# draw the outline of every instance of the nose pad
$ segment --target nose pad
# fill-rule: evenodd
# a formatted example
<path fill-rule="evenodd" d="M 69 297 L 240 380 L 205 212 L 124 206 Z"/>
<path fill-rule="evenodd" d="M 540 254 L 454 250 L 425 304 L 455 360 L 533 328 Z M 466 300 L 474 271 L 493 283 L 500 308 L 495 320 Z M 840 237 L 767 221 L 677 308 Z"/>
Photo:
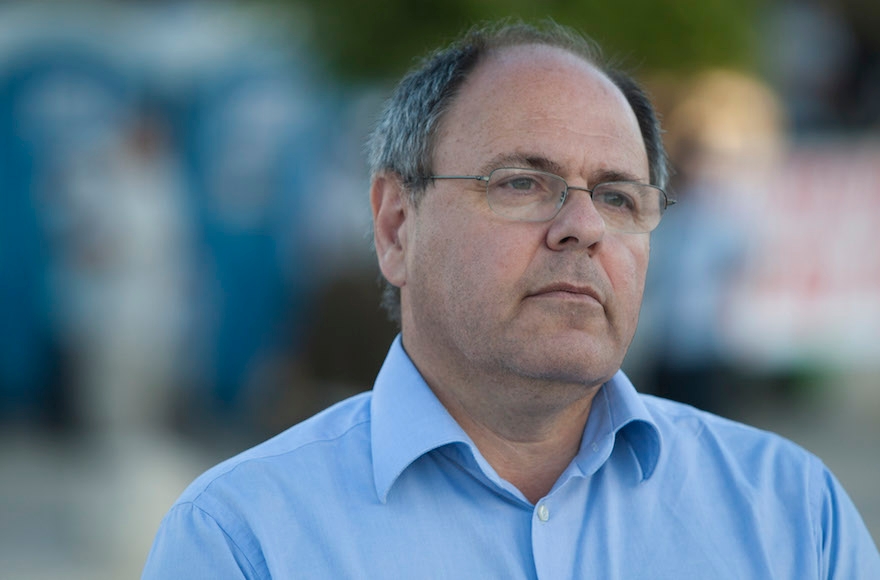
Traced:
<path fill-rule="evenodd" d="M 604 239 L 606 229 L 605 222 L 592 201 L 592 193 L 584 188 L 577 189 L 569 188 L 559 212 L 552 221 L 547 236 L 547 245 L 554 249 L 562 249 L 573 245 L 590 247 Z"/>

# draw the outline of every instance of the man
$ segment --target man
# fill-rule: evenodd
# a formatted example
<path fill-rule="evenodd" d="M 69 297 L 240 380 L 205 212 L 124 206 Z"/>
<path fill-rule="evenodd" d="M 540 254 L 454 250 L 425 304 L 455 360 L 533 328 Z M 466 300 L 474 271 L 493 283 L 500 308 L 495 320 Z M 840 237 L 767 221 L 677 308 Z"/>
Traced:
<path fill-rule="evenodd" d="M 650 234 L 669 201 L 663 191 L 667 173 L 655 115 L 643 93 L 626 77 L 605 67 L 590 44 L 556 25 L 540 29 L 517 25 L 476 30 L 405 77 L 391 98 L 371 140 L 372 202 L 376 251 L 383 276 L 399 293 L 400 332 L 370 393 L 359 395 L 212 469 L 190 486 L 163 521 L 143 577 L 153 578 L 880 578 L 880 556 L 848 497 L 818 459 L 785 440 L 675 403 L 638 394 L 619 368 L 636 327 L 648 259 Z M 385 302 L 397 309 L 393 291 Z"/>

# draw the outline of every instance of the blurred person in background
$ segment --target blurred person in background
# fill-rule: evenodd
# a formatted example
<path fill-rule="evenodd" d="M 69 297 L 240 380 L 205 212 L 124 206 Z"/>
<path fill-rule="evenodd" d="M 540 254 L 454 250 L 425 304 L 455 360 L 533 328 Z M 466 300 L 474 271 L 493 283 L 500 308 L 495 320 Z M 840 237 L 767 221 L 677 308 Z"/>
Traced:
<path fill-rule="evenodd" d="M 680 97 L 664 117 L 667 147 L 675 172 L 670 183 L 680 203 L 653 235 L 653 252 L 646 285 L 648 289 L 640 318 L 640 350 L 651 360 L 650 380 L 653 393 L 717 413 L 727 413 L 734 362 L 727 334 L 732 299 L 740 281 L 750 249 L 752 197 L 781 153 L 781 110 L 771 91 L 751 77 L 733 71 L 713 70 L 702 74 L 676 91 Z"/>
<path fill-rule="evenodd" d="M 89 213 L 92 229 L 101 231 L 99 273 L 92 286 L 80 289 L 82 301 L 89 300 L 90 341 L 81 340 L 79 404 L 89 426 L 110 439 L 117 439 L 127 433 L 146 434 L 156 430 L 174 403 L 180 381 L 187 324 L 188 273 L 192 268 L 191 232 L 182 207 L 183 185 L 175 147 L 160 99 L 146 95 L 130 107 L 116 134 L 88 157 L 76 159 L 58 179 L 70 196 L 89 200 L 101 210 Z"/>
<path fill-rule="evenodd" d="M 355 396 L 205 473 L 184 492 L 163 521 L 143 574 L 145 578 L 437 577 L 866 578 L 880 576 L 880 556 L 848 496 L 820 460 L 785 439 L 667 400 L 639 394 L 619 368 L 635 331 L 647 269 L 650 237 L 670 201 L 664 191 L 668 173 L 659 124 L 646 94 L 629 77 L 606 64 L 593 44 L 565 27 L 509 24 L 477 29 L 433 55 L 403 79 L 389 101 L 370 140 L 374 239 L 379 265 L 388 283 L 385 305 L 402 326 L 370 393 Z"/>

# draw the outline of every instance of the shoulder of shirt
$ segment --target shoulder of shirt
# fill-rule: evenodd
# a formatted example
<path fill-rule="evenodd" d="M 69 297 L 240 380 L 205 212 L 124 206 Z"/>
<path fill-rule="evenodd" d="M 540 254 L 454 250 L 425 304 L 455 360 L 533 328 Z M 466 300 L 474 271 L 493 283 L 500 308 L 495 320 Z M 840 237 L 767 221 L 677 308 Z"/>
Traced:
<path fill-rule="evenodd" d="M 796 443 L 780 435 L 669 400 L 642 394 L 641 397 L 660 435 L 663 449 L 659 469 L 667 474 L 692 471 L 702 477 L 714 477 L 727 483 L 750 497 L 750 501 L 764 500 L 778 502 L 791 506 L 801 500 L 813 515 L 817 534 L 822 534 L 820 518 L 823 503 L 829 494 L 841 493 L 839 483 L 821 459 Z"/>
<path fill-rule="evenodd" d="M 741 458 L 745 455 L 760 450 L 769 451 L 778 457 L 812 469 L 825 468 L 821 460 L 816 456 L 796 443 L 778 434 L 731 419 L 727 418 L 678 402 L 646 394 L 640 394 L 660 433 L 665 445 L 677 447 L 676 440 L 689 444 L 697 440 L 712 441 L 712 449 L 724 448 Z"/>
<path fill-rule="evenodd" d="M 255 463 L 278 462 L 293 458 L 299 453 L 317 444 L 336 442 L 355 432 L 369 428 L 371 392 L 364 392 L 339 402 L 300 423 L 261 443 L 210 468 L 191 483 L 175 504 L 192 503 L 213 485 L 228 477 L 234 472 Z"/>

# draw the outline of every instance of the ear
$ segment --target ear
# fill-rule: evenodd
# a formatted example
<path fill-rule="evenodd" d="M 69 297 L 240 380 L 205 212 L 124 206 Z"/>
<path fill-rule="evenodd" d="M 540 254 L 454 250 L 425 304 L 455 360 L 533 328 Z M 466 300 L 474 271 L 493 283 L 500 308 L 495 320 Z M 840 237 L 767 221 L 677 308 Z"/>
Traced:
<path fill-rule="evenodd" d="M 373 177 L 370 194 L 373 219 L 374 243 L 381 272 L 388 281 L 395 286 L 400 287 L 406 283 L 406 230 L 405 225 L 410 209 L 406 191 L 401 182 L 400 177 L 393 173 L 384 173 Z"/>

